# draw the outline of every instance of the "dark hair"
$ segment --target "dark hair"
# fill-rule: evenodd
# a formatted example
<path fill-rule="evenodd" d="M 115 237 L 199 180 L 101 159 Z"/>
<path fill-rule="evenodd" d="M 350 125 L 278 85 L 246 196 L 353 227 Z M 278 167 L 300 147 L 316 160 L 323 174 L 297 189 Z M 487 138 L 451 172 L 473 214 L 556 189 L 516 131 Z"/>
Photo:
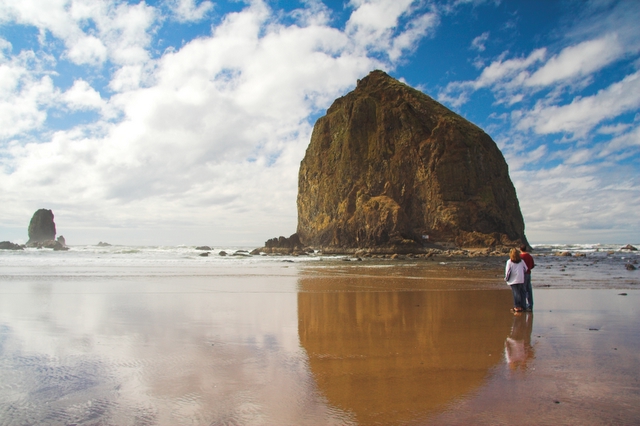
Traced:
<path fill-rule="evenodd" d="M 526 244 L 525 246 L 524 244 L 520 246 L 520 251 L 524 252 L 528 251 L 527 250 Z"/>

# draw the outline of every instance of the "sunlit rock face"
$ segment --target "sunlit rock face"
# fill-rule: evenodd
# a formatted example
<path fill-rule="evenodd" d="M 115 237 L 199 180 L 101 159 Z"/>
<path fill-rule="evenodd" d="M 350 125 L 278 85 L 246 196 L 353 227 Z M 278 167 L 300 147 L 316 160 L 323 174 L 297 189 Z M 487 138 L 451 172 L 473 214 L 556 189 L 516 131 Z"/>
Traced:
<path fill-rule="evenodd" d="M 510 179 L 506 162 L 494 141 L 481 129 L 424 94 L 394 79 L 382 71 L 374 71 L 358 82 L 355 90 L 337 100 L 315 124 L 310 143 L 300 167 L 297 204 L 298 214 L 297 232 L 303 244 L 316 247 L 353 248 L 391 247 L 397 249 L 415 250 L 426 242 L 448 242 L 463 247 L 480 247 L 526 243 L 523 219 L 514 187 Z"/>
<path fill-rule="evenodd" d="M 501 364 L 505 338 L 512 322 L 510 293 L 503 291 L 486 291 L 326 292 L 304 292 L 306 288 L 314 288 L 314 278 L 300 280 L 300 287 L 303 291 L 298 293 L 298 330 L 301 344 L 308 354 L 310 369 L 320 392 L 332 406 L 353 416 L 357 424 L 416 424 L 443 409 L 450 403 L 465 397 L 484 384 L 496 365 Z"/>
<path fill-rule="evenodd" d="M 28 231 L 29 240 L 27 244 L 42 242 L 53 240 L 55 240 L 56 228 L 54 221 L 54 216 L 52 211 L 47 209 L 39 209 L 33 215 L 29 224 Z"/>

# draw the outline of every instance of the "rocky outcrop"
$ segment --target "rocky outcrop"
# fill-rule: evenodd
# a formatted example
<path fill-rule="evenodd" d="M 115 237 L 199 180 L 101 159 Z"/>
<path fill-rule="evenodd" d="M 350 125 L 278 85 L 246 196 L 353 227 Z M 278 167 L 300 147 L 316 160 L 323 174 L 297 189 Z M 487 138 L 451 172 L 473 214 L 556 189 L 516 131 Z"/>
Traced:
<path fill-rule="evenodd" d="M 627 244 L 627 245 L 621 248 L 621 250 L 637 251 L 638 249 L 630 244 Z"/>
<path fill-rule="evenodd" d="M 0 242 L 0 250 L 24 250 L 24 249 L 21 245 L 13 243 L 9 241 L 4 241 Z"/>
<path fill-rule="evenodd" d="M 355 90 L 337 100 L 315 124 L 310 143 L 300 167 L 297 204 L 298 214 L 297 235 L 302 245 L 336 251 L 358 248 L 387 248 L 397 251 L 412 252 L 441 243 L 465 247 L 483 247 L 528 244 L 524 232 L 524 222 L 504 158 L 493 140 L 481 129 L 424 94 L 398 81 L 381 71 L 375 71 L 359 81 Z"/>
<path fill-rule="evenodd" d="M 33 215 L 29 224 L 28 231 L 28 235 L 29 239 L 26 246 L 31 246 L 43 242 L 53 240 L 55 241 L 56 229 L 53 212 L 51 210 L 43 209 L 39 209 Z"/>
<path fill-rule="evenodd" d="M 280 237 L 267 240 L 264 247 L 256 249 L 251 252 L 253 255 L 262 253 L 271 254 L 294 254 L 299 255 L 308 253 L 309 251 L 313 251 L 305 247 L 300 240 L 299 235 L 295 233 L 288 237 L 280 236 Z"/>

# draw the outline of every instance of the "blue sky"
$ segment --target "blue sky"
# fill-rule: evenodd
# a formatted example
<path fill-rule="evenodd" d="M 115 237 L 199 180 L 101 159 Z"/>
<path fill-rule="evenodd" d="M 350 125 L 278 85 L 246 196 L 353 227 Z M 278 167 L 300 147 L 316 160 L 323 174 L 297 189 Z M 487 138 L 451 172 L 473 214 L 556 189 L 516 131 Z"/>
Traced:
<path fill-rule="evenodd" d="M 484 1 L 480 0 L 222 1 L 170 0 L 157 2 L 72 0 L 0 0 L 0 240 L 25 242 L 28 222 L 37 208 L 53 209 L 58 230 L 71 243 L 261 245 L 267 238 L 296 232 L 297 173 L 315 120 L 371 70 L 380 69 L 421 90 L 483 128 L 495 140 L 507 160 L 525 220 L 527 236 L 532 243 L 640 243 L 640 235 L 640 25 L 640 4 L 635 1 Z"/>

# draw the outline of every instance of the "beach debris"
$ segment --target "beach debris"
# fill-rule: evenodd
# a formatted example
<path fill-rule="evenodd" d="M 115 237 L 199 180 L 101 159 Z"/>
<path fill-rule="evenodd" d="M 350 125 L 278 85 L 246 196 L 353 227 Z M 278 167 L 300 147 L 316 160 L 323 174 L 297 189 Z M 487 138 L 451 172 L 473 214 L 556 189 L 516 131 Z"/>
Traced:
<path fill-rule="evenodd" d="M 197 246 L 195 249 L 195 250 L 210 251 L 212 250 L 212 248 L 208 246 Z"/>
<path fill-rule="evenodd" d="M 630 263 L 626 263 L 625 266 L 626 270 L 631 271 L 638 269 L 634 266 L 634 265 Z"/>
<path fill-rule="evenodd" d="M 556 255 L 566 257 L 571 257 L 572 255 L 572 253 L 568 251 L 563 251 L 565 252 L 558 252 L 558 254 Z"/>
<path fill-rule="evenodd" d="M 627 296 L 627 293 L 620 293 L 617 295 L 626 296 Z"/>
<path fill-rule="evenodd" d="M 586 257 L 586 253 L 576 253 L 575 256 L 578 257 Z"/>
<path fill-rule="evenodd" d="M 627 244 L 627 245 L 621 248 L 620 250 L 626 250 L 633 251 L 637 251 L 638 249 L 630 244 Z"/>
<path fill-rule="evenodd" d="M 597 328 L 589 328 L 589 331 L 599 331 L 599 329 Z"/>

